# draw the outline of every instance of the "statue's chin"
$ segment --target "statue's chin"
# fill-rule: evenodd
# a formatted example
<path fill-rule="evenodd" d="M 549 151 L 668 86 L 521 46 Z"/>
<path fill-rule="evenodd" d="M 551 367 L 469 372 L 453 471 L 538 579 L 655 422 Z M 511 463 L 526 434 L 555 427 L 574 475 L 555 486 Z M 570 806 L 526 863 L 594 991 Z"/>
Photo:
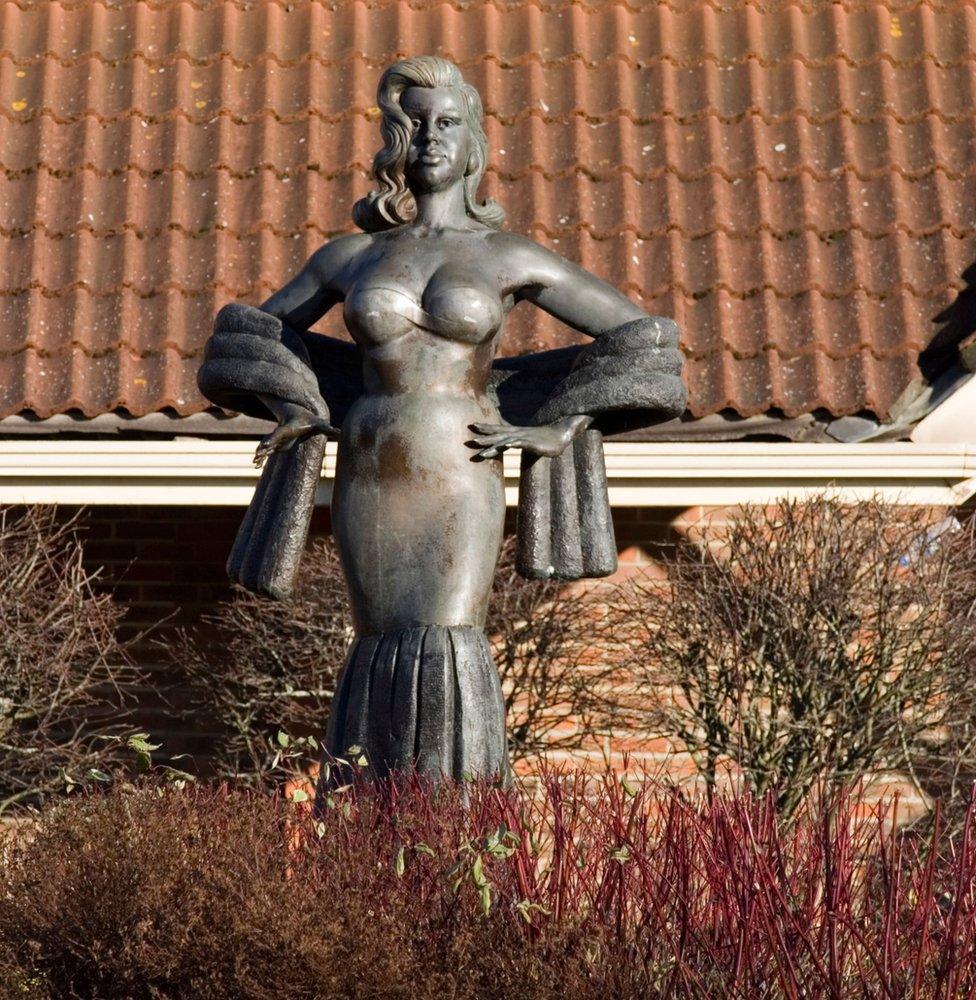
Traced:
<path fill-rule="evenodd" d="M 443 162 L 428 164 L 418 162 L 412 165 L 407 178 L 411 192 L 415 195 L 431 194 L 448 189 L 461 181 L 461 177 L 457 177 L 452 174 L 448 165 Z"/>

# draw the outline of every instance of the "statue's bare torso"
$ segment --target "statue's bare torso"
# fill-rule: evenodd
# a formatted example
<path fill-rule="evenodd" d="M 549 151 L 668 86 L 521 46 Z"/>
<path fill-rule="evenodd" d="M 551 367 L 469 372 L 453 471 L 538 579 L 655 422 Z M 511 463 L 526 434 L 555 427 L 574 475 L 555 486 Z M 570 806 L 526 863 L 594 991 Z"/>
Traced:
<path fill-rule="evenodd" d="M 611 286 L 523 236 L 493 230 L 469 220 L 463 227 L 404 225 L 386 232 L 343 236 L 318 250 L 300 276 L 265 303 L 264 308 L 298 325 L 309 326 L 330 307 L 342 303 L 345 324 L 362 351 L 365 392 L 348 414 L 342 427 L 332 505 L 333 529 L 347 577 L 358 633 L 368 635 L 421 624 L 481 626 L 502 536 L 505 504 L 500 453 L 471 451 L 472 425 L 498 425 L 500 417 L 486 390 L 506 315 L 520 299 L 530 299 L 589 333 L 644 313 Z"/>
<path fill-rule="evenodd" d="M 500 420 L 485 388 L 511 294 L 505 296 L 504 277 L 488 231 L 440 234 L 434 252 L 417 253 L 418 241 L 431 242 L 407 230 L 372 237 L 357 256 L 353 281 L 344 291 L 343 313 L 348 330 L 363 351 L 365 393 L 352 408 L 343 425 L 332 505 L 333 529 L 346 573 L 359 634 L 370 635 L 423 624 L 483 626 L 486 604 L 502 536 L 505 502 L 500 458 L 481 460 L 466 445 L 472 423 Z"/>

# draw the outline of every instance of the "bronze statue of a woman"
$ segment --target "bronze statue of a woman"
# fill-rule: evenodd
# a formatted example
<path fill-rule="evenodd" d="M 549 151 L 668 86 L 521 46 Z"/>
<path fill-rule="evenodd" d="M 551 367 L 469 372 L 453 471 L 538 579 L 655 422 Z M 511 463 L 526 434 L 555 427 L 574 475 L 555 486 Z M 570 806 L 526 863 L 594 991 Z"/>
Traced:
<path fill-rule="evenodd" d="M 353 745 L 361 748 L 374 775 L 411 767 L 433 777 L 508 776 L 503 696 L 484 632 L 486 605 L 502 540 L 505 505 L 501 452 L 518 446 L 523 454 L 519 515 L 520 567 L 528 576 L 574 578 L 612 573 L 615 553 L 603 465 L 601 432 L 676 416 L 685 406 L 675 325 L 648 315 L 612 286 L 530 239 L 502 231 L 503 211 L 495 202 L 476 197 L 488 154 L 479 96 L 450 61 L 431 56 L 402 60 L 385 71 L 377 88 L 384 146 L 373 160 L 377 189 L 355 205 L 352 217 L 363 232 L 334 239 L 315 252 L 299 274 L 258 309 L 233 303 L 220 310 L 199 376 L 200 389 L 217 404 L 279 422 L 258 448 L 258 459 L 269 458 L 228 562 L 233 580 L 272 597 L 287 593 L 306 535 L 326 437 L 339 438 L 331 521 L 349 591 L 356 634 L 332 704 L 326 750 L 340 757 Z M 495 361 L 505 316 L 523 299 L 596 339 L 590 345 Z M 353 345 L 308 332 L 312 324 L 339 302 Z"/>

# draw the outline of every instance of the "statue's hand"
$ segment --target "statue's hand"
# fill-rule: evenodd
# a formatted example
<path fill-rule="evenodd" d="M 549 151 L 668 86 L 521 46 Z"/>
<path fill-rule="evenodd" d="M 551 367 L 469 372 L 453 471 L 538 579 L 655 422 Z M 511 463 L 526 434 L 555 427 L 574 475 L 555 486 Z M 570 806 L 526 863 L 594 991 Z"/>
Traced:
<path fill-rule="evenodd" d="M 259 468 L 273 452 L 290 450 L 299 442 L 315 434 L 324 434 L 328 437 L 338 437 L 340 432 L 326 418 L 318 416 L 303 407 L 286 404 L 277 428 L 262 439 L 257 448 L 253 463 Z"/>
<path fill-rule="evenodd" d="M 560 419 L 549 424 L 537 426 L 517 426 L 509 424 L 497 424 L 479 423 L 470 425 L 476 436 L 467 443 L 470 447 L 479 449 L 476 458 L 481 459 L 495 458 L 508 448 L 520 448 L 533 454 L 554 457 L 562 453 L 580 430 L 589 424 L 589 418 L 575 416 Z"/>

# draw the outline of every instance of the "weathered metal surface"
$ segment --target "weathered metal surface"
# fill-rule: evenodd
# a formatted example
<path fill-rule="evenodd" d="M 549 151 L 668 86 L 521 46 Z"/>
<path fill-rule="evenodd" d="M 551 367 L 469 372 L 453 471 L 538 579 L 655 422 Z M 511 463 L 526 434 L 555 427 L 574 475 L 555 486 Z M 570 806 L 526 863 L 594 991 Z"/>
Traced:
<path fill-rule="evenodd" d="M 200 388 L 215 402 L 258 416 L 274 413 L 279 425 L 258 447 L 258 458 L 270 457 L 230 558 L 230 573 L 244 586 L 276 597 L 288 591 L 305 535 L 326 436 L 339 438 L 331 522 L 347 583 L 356 633 L 333 707 L 326 749 L 342 757 L 356 744 L 374 775 L 409 765 L 437 778 L 475 773 L 507 776 L 503 698 L 482 630 L 503 531 L 505 509 L 502 452 L 518 446 L 545 470 L 545 504 L 536 502 L 529 474 L 518 529 L 546 542 L 545 565 L 522 563 L 528 574 L 570 578 L 612 572 L 616 558 L 598 425 L 620 409 L 645 424 L 679 415 L 686 403 L 674 322 L 648 316 L 605 281 L 532 241 L 501 232 L 502 208 L 477 194 L 487 155 L 479 96 L 446 59 L 422 57 L 397 63 L 382 76 L 378 92 L 384 145 L 376 157 L 376 189 L 352 209 L 365 233 L 333 240 L 314 253 L 299 274 L 258 308 L 234 304 L 221 309 L 198 376 Z M 592 347 L 536 357 L 493 372 L 505 317 L 522 300 L 595 338 Z M 326 313 L 340 304 L 354 347 L 306 331 Z M 504 420 L 508 412 L 526 413 L 521 425 Z"/>

